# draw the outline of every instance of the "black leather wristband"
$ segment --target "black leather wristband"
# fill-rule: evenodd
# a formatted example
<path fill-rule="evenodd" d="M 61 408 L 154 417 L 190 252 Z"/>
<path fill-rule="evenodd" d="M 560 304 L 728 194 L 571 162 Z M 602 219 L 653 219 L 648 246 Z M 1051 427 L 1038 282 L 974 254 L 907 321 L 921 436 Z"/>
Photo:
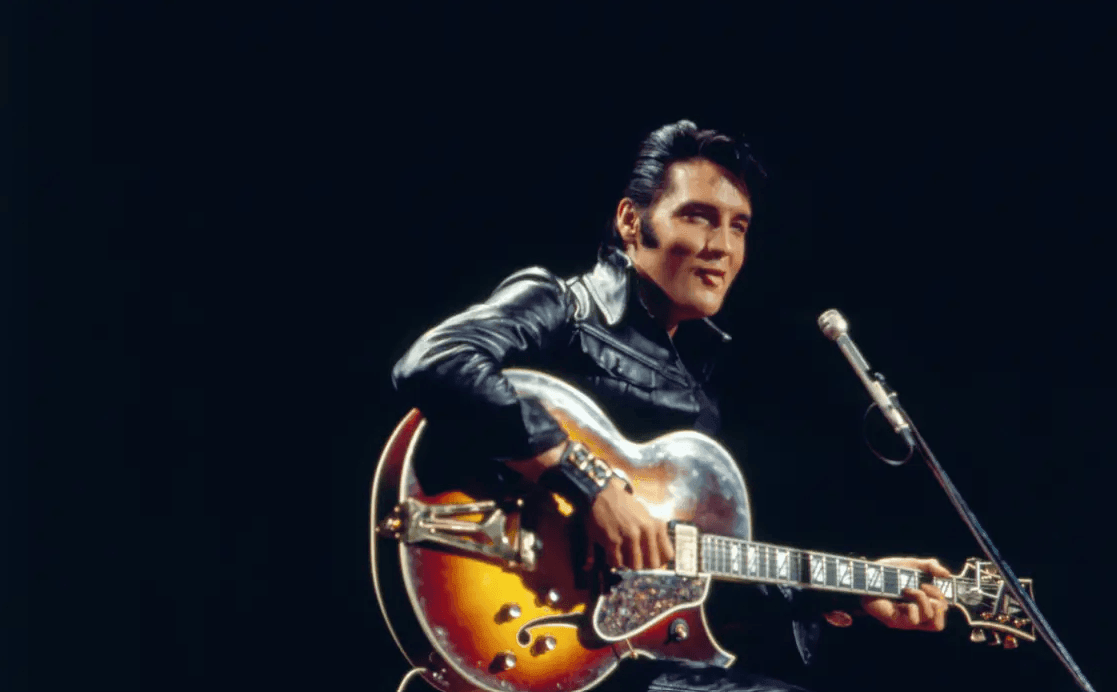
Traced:
<path fill-rule="evenodd" d="M 538 483 L 542 487 L 561 496 L 572 504 L 578 512 L 589 510 L 598 495 L 615 475 L 614 471 L 606 464 L 589 453 L 585 446 L 571 439 L 563 451 L 558 464 L 549 468 L 540 475 Z"/>

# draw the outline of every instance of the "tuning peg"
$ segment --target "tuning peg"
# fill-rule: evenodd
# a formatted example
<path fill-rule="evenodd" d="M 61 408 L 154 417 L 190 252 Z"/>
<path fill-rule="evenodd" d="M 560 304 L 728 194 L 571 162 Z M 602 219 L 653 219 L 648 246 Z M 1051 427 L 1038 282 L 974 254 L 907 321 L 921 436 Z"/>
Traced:
<path fill-rule="evenodd" d="M 1006 635 L 1004 639 L 1004 648 L 1009 650 L 1018 648 L 1018 643 L 1017 638 L 1013 635 Z"/>
<path fill-rule="evenodd" d="M 986 639 L 986 634 L 984 630 L 978 628 L 974 628 L 971 633 L 970 637 L 970 641 L 974 643 L 983 643 Z"/>
<path fill-rule="evenodd" d="M 992 638 L 989 644 L 993 646 L 998 646 L 1002 644 L 1002 641 L 999 633 L 995 631 L 992 634 Z"/>

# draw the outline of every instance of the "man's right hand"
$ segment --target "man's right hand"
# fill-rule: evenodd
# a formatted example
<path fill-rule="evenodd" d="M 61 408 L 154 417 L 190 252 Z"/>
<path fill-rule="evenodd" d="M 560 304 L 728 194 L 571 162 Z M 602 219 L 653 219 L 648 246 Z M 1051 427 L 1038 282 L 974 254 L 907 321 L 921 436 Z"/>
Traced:
<path fill-rule="evenodd" d="M 653 569 L 661 566 L 674 558 L 673 546 L 668 535 L 666 522 L 652 517 L 642 503 L 626 490 L 623 482 L 614 477 L 594 500 L 585 522 L 590 539 L 604 548 L 606 560 L 610 566 L 634 569 Z M 511 467 L 535 483 L 545 470 L 558 463 L 565 446 L 564 442 L 533 458 L 507 463 Z"/>
<path fill-rule="evenodd" d="M 652 517 L 644 505 L 625 489 L 624 483 L 614 477 L 594 500 L 590 514 L 585 519 L 590 540 L 603 547 L 609 565 L 637 570 L 658 568 L 674 558 L 673 546 L 668 534 L 666 522 Z"/>

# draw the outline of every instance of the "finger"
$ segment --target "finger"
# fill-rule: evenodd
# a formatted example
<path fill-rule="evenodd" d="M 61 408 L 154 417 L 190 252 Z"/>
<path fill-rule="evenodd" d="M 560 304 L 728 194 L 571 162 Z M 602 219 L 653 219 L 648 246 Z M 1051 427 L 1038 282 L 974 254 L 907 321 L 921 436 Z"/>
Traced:
<path fill-rule="evenodd" d="M 862 608 L 870 615 L 879 620 L 886 621 L 891 621 L 895 619 L 895 603 L 889 599 L 879 598 L 863 597 L 861 601 Z"/>
<path fill-rule="evenodd" d="M 921 589 L 933 599 L 946 603 L 947 601 L 945 595 L 940 588 L 933 584 L 921 584 Z"/>
<path fill-rule="evenodd" d="M 930 597 L 924 591 L 910 588 L 904 590 L 904 595 L 913 601 L 918 605 L 918 612 L 921 617 L 916 621 L 917 623 L 934 619 L 935 614 L 935 610 Z"/>
<path fill-rule="evenodd" d="M 934 628 L 935 631 L 943 631 L 945 627 L 946 614 L 949 609 L 948 605 L 944 602 L 934 602 L 935 609 Z"/>
<path fill-rule="evenodd" d="M 643 558 L 638 535 L 626 535 L 623 540 L 623 551 L 625 558 L 625 566 L 634 570 L 638 570 L 643 568 Z"/>
<path fill-rule="evenodd" d="M 642 550 L 645 557 L 646 567 L 650 569 L 658 568 L 661 564 L 661 557 L 659 553 L 659 543 L 654 529 L 645 529 L 641 534 L 641 540 Z"/>
<path fill-rule="evenodd" d="M 908 628 L 913 628 L 918 627 L 920 620 L 920 606 L 915 603 L 906 603 L 901 606 L 900 610 L 904 615 L 905 622 L 903 624 Z"/>
<path fill-rule="evenodd" d="M 675 559 L 675 553 L 673 544 L 668 532 L 666 523 L 661 523 L 658 528 L 657 534 L 661 552 L 665 563 Z"/>
<path fill-rule="evenodd" d="M 932 575 L 940 577 L 948 577 L 952 576 L 949 570 L 944 566 L 935 558 L 929 558 L 920 560 L 920 567 L 923 571 L 930 572 Z"/>

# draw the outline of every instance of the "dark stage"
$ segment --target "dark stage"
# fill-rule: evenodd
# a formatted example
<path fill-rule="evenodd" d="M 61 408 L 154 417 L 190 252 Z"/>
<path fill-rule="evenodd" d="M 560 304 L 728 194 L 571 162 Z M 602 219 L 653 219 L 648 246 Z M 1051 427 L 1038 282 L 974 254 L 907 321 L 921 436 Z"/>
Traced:
<path fill-rule="evenodd" d="M 154 4 L 30 14 L 34 31 L 13 64 L 17 141 L 31 162 L 14 173 L 14 326 L 30 326 L 11 380 L 30 388 L 28 420 L 15 416 L 15 445 L 28 451 L 28 473 L 9 465 L 14 512 L 11 552 L 29 555 L 30 570 L 8 590 L 14 633 L 8 689 L 146 692 L 161 690 L 393 690 L 407 667 L 382 622 L 368 569 L 368 500 L 377 451 L 403 412 L 388 375 L 408 344 L 438 320 L 485 297 L 512 270 L 540 263 L 564 277 L 587 270 L 643 133 L 678 118 L 744 134 L 770 173 L 750 235 L 746 265 L 717 322 L 736 339 L 722 371 L 735 395 L 723 401 L 727 445 L 742 460 L 760 539 L 819 550 L 936 556 L 955 571 L 979 549 L 923 463 L 887 468 L 865 448 L 859 431 L 868 396 L 814 320 L 826 308 L 841 309 L 869 362 L 883 372 L 1017 575 L 1034 578 L 1038 605 L 1098 691 L 1113 683 L 1107 651 L 1112 518 L 1117 334 L 1114 115 L 1110 95 L 1115 21 L 1104 5 L 932 13 L 928 10 L 676 10 L 623 17 L 529 8 L 510 14 L 480 7 L 375 10 L 354 5 L 232 3 L 171 8 Z M 865 621 L 835 635 L 831 689 L 1060 691 L 1077 689 L 1042 641 L 1011 652 L 974 644 L 955 613 L 943 634 L 892 632 Z"/>

